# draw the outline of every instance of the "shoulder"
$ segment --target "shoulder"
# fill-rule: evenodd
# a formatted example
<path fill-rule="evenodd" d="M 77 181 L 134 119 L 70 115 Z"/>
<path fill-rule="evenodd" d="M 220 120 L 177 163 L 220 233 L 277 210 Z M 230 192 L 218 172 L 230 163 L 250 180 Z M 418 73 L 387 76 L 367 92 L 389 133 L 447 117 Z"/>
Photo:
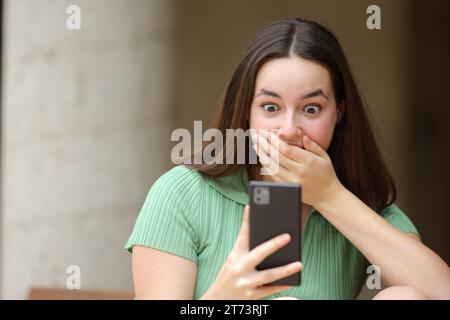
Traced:
<path fill-rule="evenodd" d="M 132 233 L 125 247 L 129 252 L 134 245 L 140 245 L 150 247 L 171 253 L 184 257 L 196 262 L 196 253 L 199 246 L 199 230 L 198 226 L 203 222 L 198 217 L 200 188 L 203 180 L 201 173 L 183 166 L 177 166 L 163 173 L 153 184 L 150 189 L 138 216 Z"/>
<path fill-rule="evenodd" d="M 163 174 L 156 180 L 152 186 L 150 191 L 161 193 L 161 192 L 166 193 L 179 193 L 184 194 L 188 193 L 191 194 L 198 192 L 203 183 L 205 185 L 205 179 L 202 174 L 198 171 L 187 167 L 183 165 L 179 165 L 169 170 Z"/>
<path fill-rule="evenodd" d="M 203 180 L 202 174 L 198 171 L 182 165 L 173 168 L 162 174 L 151 186 L 138 217 L 138 223 L 145 225 L 152 221 L 155 226 L 165 224 L 180 225 L 192 227 L 194 222 L 198 217 L 199 204 L 201 196 Z"/>
<path fill-rule="evenodd" d="M 191 169 L 183 165 L 179 165 L 163 173 L 153 184 L 150 188 L 144 206 L 145 208 L 152 207 L 178 209 L 182 211 L 188 211 L 197 209 L 199 200 L 201 196 L 202 191 L 207 183 L 201 172 L 194 169 Z"/>
<path fill-rule="evenodd" d="M 176 203 L 187 208 L 195 204 L 199 197 L 204 185 L 207 185 L 205 178 L 200 172 L 194 169 L 191 169 L 183 165 L 179 165 L 171 169 L 160 176 L 151 187 L 146 200 L 152 199 L 152 201 L 165 202 L 164 205 L 172 204 Z"/>
<path fill-rule="evenodd" d="M 169 170 L 164 173 L 156 180 L 155 184 L 158 184 L 172 182 L 177 182 L 182 185 L 191 184 L 200 184 L 203 179 L 203 175 L 197 170 L 189 168 L 184 165 L 178 165 Z"/>

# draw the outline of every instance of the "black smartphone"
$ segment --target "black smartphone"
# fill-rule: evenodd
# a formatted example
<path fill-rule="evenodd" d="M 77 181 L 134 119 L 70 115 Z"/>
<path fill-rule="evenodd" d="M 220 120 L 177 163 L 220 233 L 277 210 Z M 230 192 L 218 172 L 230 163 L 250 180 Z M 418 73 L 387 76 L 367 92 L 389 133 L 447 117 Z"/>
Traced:
<path fill-rule="evenodd" d="M 271 239 L 283 233 L 289 233 L 291 237 L 290 242 L 268 257 L 255 268 L 261 270 L 285 265 L 295 261 L 301 261 L 301 185 L 292 183 L 280 183 L 260 181 L 249 181 L 250 210 L 250 250 L 262 243 Z M 299 286 L 301 282 L 301 273 L 297 273 L 275 281 L 270 284 L 274 285 L 286 285 Z"/>

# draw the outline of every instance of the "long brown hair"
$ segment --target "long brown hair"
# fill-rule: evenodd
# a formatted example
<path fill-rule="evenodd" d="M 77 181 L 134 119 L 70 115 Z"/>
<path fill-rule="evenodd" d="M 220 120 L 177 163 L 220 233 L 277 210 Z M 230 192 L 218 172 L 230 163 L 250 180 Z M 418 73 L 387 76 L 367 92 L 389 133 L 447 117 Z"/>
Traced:
<path fill-rule="evenodd" d="M 226 129 L 249 129 L 250 106 L 252 104 L 257 74 L 262 65 L 270 60 L 295 55 L 324 65 L 330 73 L 337 105 L 345 103 L 344 113 L 336 125 L 331 143 L 327 151 L 333 163 L 337 176 L 342 184 L 366 204 L 379 213 L 396 200 L 396 186 L 383 160 L 373 135 L 363 103 L 352 75 L 346 58 L 336 37 L 328 30 L 317 22 L 296 18 L 290 18 L 273 22 L 261 30 L 249 45 L 242 59 L 235 70 L 229 83 L 217 118 L 213 126 L 226 136 Z M 246 160 L 245 164 L 188 164 L 187 166 L 196 169 L 208 176 L 216 178 L 232 174 L 245 165 L 250 178 L 253 166 L 249 161 L 248 140 L 246 142 Z"/>

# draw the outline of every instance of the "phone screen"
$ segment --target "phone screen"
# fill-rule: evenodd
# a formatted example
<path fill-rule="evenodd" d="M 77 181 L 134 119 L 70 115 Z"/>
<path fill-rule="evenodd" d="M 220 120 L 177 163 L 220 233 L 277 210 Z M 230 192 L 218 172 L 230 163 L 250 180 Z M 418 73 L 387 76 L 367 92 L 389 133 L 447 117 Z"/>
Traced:
<path fill-rule="evenodd" d="M 285 265 L 295 261 L 301 261 L 301 187 L 299 184 L 287 183 L 280 183 L 260 181 L 250 181 L 249 185 L 250 205 L 250 250 L 262 243 L 271 239 L 283 233 L 289 233 L 291 237 L 291 241 L 286 245 L 268 257 L 255 268 L 261 270 Z M 299 286 L 301 282 L 301 275 L 297 273 L 274 282 L 271 284 L 278 284 Z"/>

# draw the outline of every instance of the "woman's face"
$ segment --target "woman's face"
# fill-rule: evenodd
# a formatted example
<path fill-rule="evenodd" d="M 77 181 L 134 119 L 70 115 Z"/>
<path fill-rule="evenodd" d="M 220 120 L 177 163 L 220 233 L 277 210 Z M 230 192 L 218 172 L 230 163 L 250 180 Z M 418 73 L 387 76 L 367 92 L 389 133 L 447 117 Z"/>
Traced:
<path fill-rule="evenodd" d="M 303 148 L 303 135 L 307 135 L 326 151 L 331 143 L 335 126 L 340 116 L 340 112 L 337 108 L 333 90 L 332 80 L 327 69 L 320 64 L 295 56 L 270 60 L 262 66 L 256 78 L 255 91 L 250 112 L 250 129 L 265 129 L 273 131 L 284 141 Z"/>

